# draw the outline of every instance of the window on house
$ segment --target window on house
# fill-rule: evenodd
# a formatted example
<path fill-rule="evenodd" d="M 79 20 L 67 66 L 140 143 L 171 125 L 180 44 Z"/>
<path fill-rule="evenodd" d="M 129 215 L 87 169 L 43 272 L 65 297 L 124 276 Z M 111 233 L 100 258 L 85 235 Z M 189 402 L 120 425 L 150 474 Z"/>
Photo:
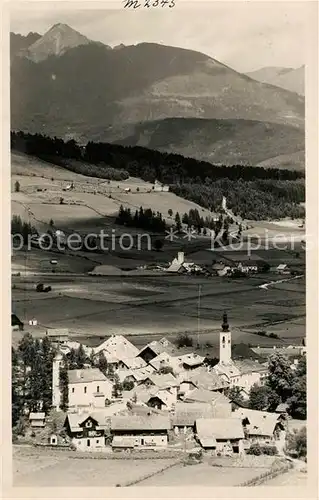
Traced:
<path fill-rule="evenodd" d="M 87 442 L 87 447 L 90 447 L 90 439 L 88 439 Z"/>
<path fill-rule="evenodd" d="M 97 393 L 101 392 L 100 391 L 100 386 L 97 386 Z"/>
<path fill-rule="evenodd" d="M 87 392 L 87 387 L 85 385 L 84 390 L 85 395 Z"/>
<path fill-rule="evenodd" d="M 98 441 L 97 439 L 96 444 L 99 444 L 99 440 Z"/>
<path fill-rule="evenodd" d="M 222 337 L 222 342 L 225 342 L 225 336 Z"/>
<path fill-rule="evenodd" d="M 75 392 L 75 388 L 72 388 L 72 393 L 74 393 Z"/>

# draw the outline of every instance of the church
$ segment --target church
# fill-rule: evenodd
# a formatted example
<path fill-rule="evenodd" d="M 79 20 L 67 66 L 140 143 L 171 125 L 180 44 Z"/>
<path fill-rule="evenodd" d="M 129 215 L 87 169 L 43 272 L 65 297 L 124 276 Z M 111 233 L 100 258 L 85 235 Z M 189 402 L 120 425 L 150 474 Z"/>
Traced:
<path fill-rule="evenodd" d="M 227 313 L 224 313 L 223 318 L 222 329 L 220 333 L 219 346 L 219 360 L 218 364 L 214 366 L 212 370 L 223 380 L 228 383 L 232 387 L 236 386 L 241 388 L 243 397 L 248 398 L 250 389 L 254 384 L 263 385 L 268 373 L 268 369 L 267 364 L 263 364 L 250 360 L 232 360 L 232 352 L 231 333 L 228 322 Z"/>

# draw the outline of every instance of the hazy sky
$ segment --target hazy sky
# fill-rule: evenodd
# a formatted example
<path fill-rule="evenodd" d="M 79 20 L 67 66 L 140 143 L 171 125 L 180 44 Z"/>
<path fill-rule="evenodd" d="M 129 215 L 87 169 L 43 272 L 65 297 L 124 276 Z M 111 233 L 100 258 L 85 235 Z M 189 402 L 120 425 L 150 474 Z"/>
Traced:
<path fill-rule="evenodd" d="M 133 11 L 124 10 L 122 0 L 115 2 L 99 3 L 98 10 L 91 10 L 95 2 L 83 10 L 71 10 L 69 2 L 65 7 L 62 2 L 46 3 L 38 3 L 35 9 L 31 3 L 11 12 L 11 31 L 24 34 L 34 31 L 42 34 L 54 24 L 61 22 L 69 25 L 91 39 L 100 41 L 111 46 L 121 43 L 128 44 L 135 44 L 143 41 L 160 43 L 192 49 L 205 53 L 239 71 L 249 71 L 266 66 L 298 67 L 305 63 L 304 47 L 305 43 L 307 2 L 262 2 L 256 1 L 244 2 L 238 1 L 208 2 L 175 0 L 177 5 L 174 9 L 160 8 L 150 10 L 144 9 Z"/>

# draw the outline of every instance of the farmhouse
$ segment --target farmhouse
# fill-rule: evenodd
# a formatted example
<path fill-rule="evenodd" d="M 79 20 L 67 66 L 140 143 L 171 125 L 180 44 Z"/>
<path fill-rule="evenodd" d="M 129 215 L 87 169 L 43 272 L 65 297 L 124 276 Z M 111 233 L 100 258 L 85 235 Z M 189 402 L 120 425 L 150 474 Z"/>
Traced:
<path fill-rule="evenodd" d="M 240 418 L 245 431 L 246 436 L 250 441 L 251 443 L 268 444 L 274 444 L 274 442 L 279 440 L 285 429 L 285 416 L 274 413 L 266 412 L 244 408 L 240 408 L 233 412 L 232 417 L 236 419 Z"/>
<path fill-rule="evenodd" d="M 11 314 L 11 325 L 13 330 L 18 330 L 23 331 L 24 327 L 24 323 L 20 320 L 16 314 Z"/>
<path fill-rule="evenodd" d="M 284 263 L 282 263 L 278 265 L 275 270 L 277 274 L 290 274 L 290 271 L 288 265 Z"/>
<path fill-rule="evenodd" d="M 173 344 L 168 340 L 164 337 L 158 341 L 153 341 L 145 346 L 144 348 L 139 351 L 138 356 L 142 358 L 146 363 L 148 363 L 161 354 L 165 353 L 172 354 L 176 352 L 176 348 L 174 344 Z"/>
<path fill-rule="evenodd" d="M 212 417 L 217 418 L 227 418 L 231 416 L 232 408 L 231 402 L 229 398 L 222 394 L 203 389 L 195 389 L 190 392 L 184 400 L 185 402 L 192 403 L 209 403 L 212 408 Z"/>
<path fill-rule="evenodd" d="M 89 414 L 69 413 L 67 414 L 64 426 L 66 432 L 76 449 L 82 451 L 102 451 L 110 444 L 105 434 L 110 426 L 110 418 L 103 412 L 94 412 Z"/>
<path fill-rule="evenodd" d="M 101 352 L 103 352 L 107 360 L 107 356 L 111 356 L 120 360 L 136 357 L 139 353 L 138 349 L 122 335 L 118 335 L 116 336 L 112 335 L 112 336 L 102 343 L 101 345 L 94 349 L 94 354 L 98 354 Z"/>
<path fill-rule="evenodd" d="M 176 435 L 181 432 L 185 433 L 190 430 L 194 431 L 195 427 L 195 423 L 197 419 L 202 418 L 213 418 L 213 410 L 212 406 L 208 403 L 198 402 L 200 403 L 192 403 L 182 402 L 178 401 L 172 414 L 172 424 L 174 431 Z"/>
<path fill-rule="evenodd" d="M 179 390 L 179 396 L 182 398 L 186 396 L 195 389 L 204 389 L 210 391 L 224 392 L 229 386 L 229 383 L 223 379 L 213 371 L 208 371 L 203 369 L 194 373 L 188 372 L 180 375 L 179 378 L 180 385 Z"/>
<path fill-rule="evenodd" d="M 155 180 L 154 186 L 153 190 L 156 192 L 169 192 L 169 186 L 163 184 L 157 180 Z"/>
<path fill-rule="evenodd" d="M 172 409 L 176 403 L 176 393 L 167 389 L 162 389 L 156 386 L 145 387 L 143 386 L 138 386 L 131 390 L 132 391 L 123 392 L 123 399 L 128 399 L 136 403 L 140 403 L 159 410 L 166 410 L 168 411 Z"/>
<path fill-rule="evenodd" d="M 118 416 L 111 418 L 111 432 L 113 436 L 112 449 L 131 448 L 142 448 L 153 449 L 166 447 L 168 444 L 168 432 L 171 428 L 170 416 L 154 414 L 150 413 L 143 416 Z"/>
<path fill-rule="evenodd" d="M 234 453 L 238 454 L 243 453 L 244 449 L 243 447 L 244 433 L 241 420 L 240 418 L 201 418 L 196 420 L 196 432 L 197 438 L 204 449 L 212 450 L 213 454 L 230 455 Z"/>
<path fill-rule="evenodd" d="M 68 329 L 47 329 L 46 334 L 53 344 L 64 344 L 68 341 L 69 333 Z"/>
<path fill-rule="evenodd" d="M 45 426 L 45 413 L 43 412 L 35 412 L 37 413 L 31 412 L 29 416 L 29 420 L 31 428 L 44 428 Z"/>

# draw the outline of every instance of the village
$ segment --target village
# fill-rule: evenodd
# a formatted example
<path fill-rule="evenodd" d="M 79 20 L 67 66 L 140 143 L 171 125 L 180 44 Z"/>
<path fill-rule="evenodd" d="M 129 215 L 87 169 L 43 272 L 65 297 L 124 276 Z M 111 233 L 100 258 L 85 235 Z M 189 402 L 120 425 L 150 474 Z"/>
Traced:
<path fill-rule="evenodd" d="M 139 350 L 122 335 L 111 336 L 100 345 L 93 349 L 68 339 L 68 329 L 49 329 L 45 334 L 55 348 L 52 366 L 52 407 L 48 414 L 42 411 L 42 401 L 37 402 L 38 411 L 32 411 L 27 414 L 28 423 L 26 433 L 33 444 L 41 447 L 72 449 L 76 452 L 111 452 L 152 450 L 160 453 L 169 450 L 192 453 L 204 453 L 217 457 L 252 455 L 284 455 L 286 434 L 289 420 L 288 404 L 279 403 L 273 412 L 253 409 L 248 405 L 252 387 L 256 390 L 265 385 L 269 374 L 269 361 L 261 363 L 251 359 L 232 359 L 232 347 L 231 330 L 224 312 L 219 337 L 219 361 L 211 367 L 204 357 L 197 354 L 190 348 L 178 347 L 164 338 L 149 343 Z M 306 355 L 305 345 L 293 348 L 293 356 L 289 356 L 291 372 L 298 369 L 298 364 Z M 70 369 L 70 355 L 80 349 L 83 355 L 83 368 Z M 49 424 L 52 411 L 58 417 L 59 424 L 53 433 Z"/>

